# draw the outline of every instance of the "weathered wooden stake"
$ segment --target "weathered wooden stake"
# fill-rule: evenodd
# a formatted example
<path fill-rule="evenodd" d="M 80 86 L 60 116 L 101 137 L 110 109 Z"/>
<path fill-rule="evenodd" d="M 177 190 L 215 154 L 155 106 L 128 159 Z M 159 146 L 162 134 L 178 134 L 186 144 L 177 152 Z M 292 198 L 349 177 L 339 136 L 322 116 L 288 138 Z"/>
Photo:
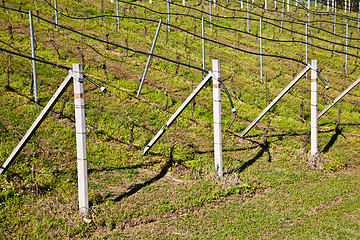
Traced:
<path fill-rule="evenodd" d="M 222 152 L 222 141 L 221 118 L 221 87 L 220 83 L 221 79 L 220 72 L 220 60 L 216 59 L 215 58 L 212 62 L 213 75 L 213 108 L 214 130 L 214 150 L 215 166 L 216 176 L 218 177 L 222 177 L 223 175 Z"/>
<path fill-rule="evenodd" d="M 85 113 L 84 95 L 83 78 L 83 70 L 81 64 L 73 64 L 73 71 L 74 77 L 73 81 L 74 85 L 74 92 L 75 114 L 76 135 L 77 157 L 78 185 L 79 211 L 85 218 L 88 213 L 89 206 L 88 193 L 88 183 L 87 162 L 86 139 Z"/>
<path fill-rule="evenodd" d="M 318 137 L 317 114 L 318 116 L 317 109 L 318 89 L 318 79 L 317 81 L 318 75 L 317 71 L 318 69 L 318 64 L 317 60 L 312 60 L 311 63 L 311 156 L 314 156 L 318 154 Z"/>
<path fill-rule="evenodd" d="M 32 13 L 33 12 L 29 11 L 30 29 L 31 46 L 32 52 L 32 58 L 35 58 L 35 44 L 34 37 L 33 22 Z M 38 102 L 38 97 L 37 80 L 36 62 L 35 60 L 32 60 L 33 70 L 33 79 L 34 95 L 34 99 L 37 104 Z"/>

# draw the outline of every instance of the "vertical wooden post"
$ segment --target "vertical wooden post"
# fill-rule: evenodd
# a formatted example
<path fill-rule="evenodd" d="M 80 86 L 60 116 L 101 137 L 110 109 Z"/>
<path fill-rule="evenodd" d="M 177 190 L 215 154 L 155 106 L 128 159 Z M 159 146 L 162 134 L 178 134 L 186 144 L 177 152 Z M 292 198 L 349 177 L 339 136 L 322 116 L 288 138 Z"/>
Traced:
<path fill-rule="evenodd" d="M 209 0 L 209 11 L 210 25 L 210 29 L 212 33 L 212 4 L 211 6 L 212 2 L 213 1 Z"/>
<path fill-rule="evenodd" d="M 333 33 L 335 36 L 336 32 L 336 2 L 335 0 L 334 14 L 334 22 Z"/>
<path fill-rule="evenodd" d="M 306 42 L 305 47 L 305 61 L 307 65 L 308 63 L 308 23 L 305 23 L 305 35 L 306 33 L 305 38 L 306 38 L 305 41 L 306 39 L 305 44 Z M 306 79 L 308 75 L 307 74 L 306 72 Z"/>
<path fill-rule="evenodd" d="M 264 9 L 267 10 L 267 0 L 263 0 L 265 1 L 264 4 Z"/>
<path fill-rule="evenodd" d="M 282 33 L 283 22 L 284 12 L 285 4 L 285 0 L 283 0 L 282 9 L 281 19 L 280 26 L 280 33 Z"/>
<path fill-rule="evenodd" d="M 205 70 L 205 47 L 204 32 L 204 19 L 202 16 L 202 60 L 203 70 Z M 205 72 L 203 72 L 203 78 L 205 78 Z"/>
<path fill-rule="evenodd" d="M 170 24 L 169 26 L 170 22 L 170 4 L 171 0 L 167 0 L 167 4 L 168 18 L 167 22 L 168 24 L 168 32 L 170 32 Z"/>
<path fill-rule="evenodd" d="M 262 20 L 260 17 L 260 40 L 259 38 L 260 42 L 260 80 L 262 84 L 263 82 L 263 63 L 262 48 Z"/>
<path fill-rule="evenodd" d="M 344 0 L 344 13 L 347 13 L 347 0 Z"/>
<path fill-rule="evenodd" d="M 348 22 L 346 25 L 346 46 L 345 53 L 346 51 L 345 58 L 345 75 L 347 75 L 348 71 L 347 67 L 348 63 L 348 53 L 347 55 L 348 51 Z"/>
<path fill-rule="evenodd" d="M 247 0 L 247 32 L 249 32 L 249 0 Z"/>
<path fill-rule="evenodd" d="M 116 2 L 116 7 L 117 21 L 117 32 L 119 29 L 120 22 L 119 15 L 119 4 L 118 0 Z"/>
<path fill-rule="evenodd" d="M 327 0 L 327 12 L 329 12 L 329 0 Z"/>
<path fill-rule="evenodd" d="M 57 0 L 54 0 L 55 13 L 56 27 L 58 24 L 58 15 L 57 4 Z"/>
<path fill-rule="evenodd" d="M 359 0 L 358 7 L 358 21 L 357 32 L 357 36 L 359 34 L 360 22 L 360 2 Z"/>
<path fill-rule="evenodd" d="M 287 0 L 287 12 L 290 12 L 290 0 Z"/>
<path fill-rule="evenodd" d="M 287 12 L 290 12 L 290 0 L 287 0 Z"/>
<path fill-rule="evenodd" d="M 216 59 L 212 59 L 213 79 L 213 108 L 214 130 L 214 154 L 215 164 L 216 176 L 218 177 L 222 177 L 223 175 L 222 152 L 222 140 L 221 117 L 221 87 L 220 83 L 221 79 L 220 72 L 220 60 Z"/>
<path fill-rule="evenodd" d="M 348 11 L 350 14 L 351 10 L 351 0 L 348 0 Z"/>
<path fill-rule="evenodd" d="M 32 11 L 29 11 L 30 30 L 31 45 L 32 53 L 32 58 L 35 58 L 35 46 L 34 35 L 33 24 Z M 35 60 L 32 60 L 33 70 L 33 79 L 34 95 L 34 99 L 37 104 L 38 102 L 38 97 L 37 80 L 36 62 Z"/>
<path fill-rule="evenodd" d="M 79 208 L 80 213 L 85 217 L 87 215 L 89 207 L 88 194 L 88 184 L 87 163 L 86 140 L 85 112 L 84 98 L 83 77 L 83 73 L 82 64 L 73 64 L 74 84 L 74 92 L 75 114 L 76 135 L 77 155 L 78 186 Z"/>
<path fill-rule="evenodd" d="M 318 75 L 317 71 L 318 69 L 318 64 L 317 60 L 312 60 L 311 63 L 311 156 L 314 156 L 318 154 L 318 140 L 317 111 L 318 87 L 318 79 L 317 81 Z"/>

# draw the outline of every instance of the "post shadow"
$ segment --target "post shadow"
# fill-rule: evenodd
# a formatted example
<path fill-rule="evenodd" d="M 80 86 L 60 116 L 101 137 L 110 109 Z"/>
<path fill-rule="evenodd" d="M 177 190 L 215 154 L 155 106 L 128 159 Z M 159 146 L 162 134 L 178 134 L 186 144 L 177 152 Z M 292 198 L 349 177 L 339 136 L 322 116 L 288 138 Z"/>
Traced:
<path fill-rule="evenodd" d="M 324 153 L 328 152 L 333 145 L 334 145 L 336 141 L 339 136 L 340 135 L 344 137 L 345 139 L 345 137 L 342 133 L 343 129 L 341 127 L 341 129 L 337 127 L 335 128 L 335 132 L 331 137 L 329 141 L 322 151 Z"/>
<path fill-rule="evenodd" d="M 269 151 L 269 143 L 265 140 L 264 142 L 260 142 L 262 143 L 256 141 L 250 140 L 252 142 L 258 144 L 261 149 L 260 150 L 253 158 L 249 160 L 239 167 L 234 169 L 227 174 L 238 173 L 240 173 L 253 164 L 264 155 L 265 152 L 268 153 L 268 162 L 271 162 L 271 155 Z M 247 140 L 249 140 L 248 138 Z"/>
<path fill-rule="evenodd" d="M 133 186 L 126 192 L 125 193 L 120 195 L 114 199 L 114 202 L 118 202 L 122 200 L 123 198 L 128 197 L 136 193 L 142 189 L 143 188 L 159 180 L 164 177 L 172 166 L 174 162 L 173 156 L 174 148 L 175 145 L 172 145 L 170 151 L 170 157 L 162 168 L 160 172 L 154 177 L 149 180 L 148 180 L 143 183 L 137 184 Z"/>

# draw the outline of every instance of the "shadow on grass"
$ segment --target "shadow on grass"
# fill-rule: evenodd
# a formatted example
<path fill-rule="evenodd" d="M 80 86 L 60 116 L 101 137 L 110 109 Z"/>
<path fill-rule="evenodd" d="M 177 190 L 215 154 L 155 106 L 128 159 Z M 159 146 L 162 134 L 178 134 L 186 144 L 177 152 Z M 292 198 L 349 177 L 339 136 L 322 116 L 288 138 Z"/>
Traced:
<path fill-rule="evenodd" d="M 344 137 L 342 133 L 343 130 L 338 128 L 335 128 L 335 132 L 331 137 L 329 141 L 322 151 L 324 153 L 328 152 L 330 149 L 334 144 L 339 136 L 340 135 Z"/>
<path fill-rule="evenodd" d="M 242 151 L 249 150 L 257 148 L 257 146 L 253 146 L 249 147 L 240 148 L 232 149 L 223 149 L 222 152 L 233 152 Z M 197 154 L 201 154 L 212 153 L 215 151 L 213 149 L 204 151 L 197 150 L 193 151 Z"/>
<path fill-rule="evenodd" d="M 172 146 L 170 152 L 170 156 L 168 160 L 164 165 L 159 173 L 154 177 L 149 180 L 148 180 L 143 183 L 137 184 L 133 186 L 126 192 L 125 193 L 120 195 L 114 199 L 114 202 L 118 202 L 122 200 L 123 198 L 128 197 L 138 192 L 139 191 L 143 188 L 159 180 L 164 177 L 172 166 L 174 162 L 173 157 L 174 146 Z"/>
<path fill-rule="evenodd" d="M 253 164 L 265 154 L 263 153 L 268 153 L 268 162 L 271 162 L 271 155 L 269 151 L 269 145 L 267 141 L 263 142 L 265 143 L 260 143 L 256 142 L 260 148 L 260 150 L 253 158 L 249 160 L 239 167 L 229 172 L 229 174 L 236 173 L 240 173 Z M 249 140 L 248 138 L 247 140 Z"/>
<path fill-rule="evenodd" d="M 146 167 L 153 166 L 161 162 L 159 161 L 155 161 L 146 163 L 138 164 L 132 166 L 116 167 L 105 167 L 100 169 L 94 168 L 88 169 L 88 173 L 98 172 L 113 171 L 127 169 L 134 169 Z"/>

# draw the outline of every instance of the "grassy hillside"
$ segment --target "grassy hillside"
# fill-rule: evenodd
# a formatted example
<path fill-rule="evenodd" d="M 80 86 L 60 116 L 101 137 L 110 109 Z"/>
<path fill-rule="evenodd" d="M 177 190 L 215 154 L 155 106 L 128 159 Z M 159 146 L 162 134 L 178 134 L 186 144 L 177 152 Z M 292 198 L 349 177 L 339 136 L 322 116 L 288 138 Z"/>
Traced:
<path fill-rule="evenodd" d="M 238 113 L 233 126 L 223 134 L 223 147 L 224 179 L 214 178 L 212 120 L 212 88 L 207 86 L 145 157 L 140 153 L 147 143 L 165 123 L 202 79 L 202 71 L 154 57 L 140 96 L 135 96 L 148 56 L 138 52 L 149 52 L 160 17 L 166 23 L 167 3 L 162 1 L 119 2 L 120 23 L 117 29 L 116 1 L 58 1 L 60 27 L 34 17 L 36 56 L 40 59 L 71 67 L 73 63 L 83 63 L 85 74 L 108 89 L 106 95 L 89 82 L 85 82 L 85 96 L 89 173 L 90 223 L 84 222 L 78 212 L 73 91 L 71 86 L 6 173 L 0 176 L 0 239 L 80 238 L 117 239 L 121 238 L 166 239 L 188 238 L 273 239 L 289 238 L 310 239 L 324 239 L 359 238 L 359 176 L 358 171 L 360 148 L 359 140 L 360 118 L 358 86 L 319 120 L 319 151 L 322 161 L 322 169 L 312 170 L 308 165 L 310 118 L 310 77 L 304 78 L 243 139 L 238 136 L 262 110 L 306 65 L 298 62 L 276 57 L 264 56 L 264 80 L 259 79 L 259 56 L 241 51 L 259 53 L 259 16 L 263 16 L 263 53 L 305 61 L 305 36 L 288 30 L 304 33 L 304 26 L 298 23 L 309 20 L 306 11 L 291 7 L 290 12 L 282 15 L 281 8 L 273 12 L 273 2 L 269 3 L 270 10 L 266 11 L 257 6 L 249 5 L 249 15 L 252 20 L 247 21 L 246 3 L 243 10 L 238 2 L 212 8 L 212 27 L 209 22 L 209 4 L 186 0 L 187 8 L 182 7 L 180 2 L 170 5 L 170 23 L 179 28 L 162 26 L 154 54 L 199 68 L 202 64 L 201 37 L 201 16 L 205 17 L 205 38 L 206 70 L 211 70 L 211 61 L 216 58 L 221 60 L 221 76 L 230 93 Z M 4 162 L 60 84 L 69 73 L 65 70 L 41 63 L 37 63 L 39 96 L 39 104 L 34 104 L 32 90 L 32 66 L 29 60 L 0 51 L 1 85 L 0 92 L 0 161 Z M 319 112 L 359 77 L 357 58 L 348 56 L 348 74 L 344 75 L 345 50 L 345 40 L 346 22 L 350 24 L 349 32 L 348 53 L 358 56 L 357 13 L 348 14 L 353 20 L 345 19 L 343 10 L 338 10 L 336 34 L 332 34 L 334 14 L 311 15 L 310 37 L 309 60 L 317 58 L 321 76 L 331 88 L 327 91 L 319 84 Z M 0 48 L 31 56 L 28 15 L 7 9 L 0 9 Z M 29 11 L 54 23 L 54 10 L 44 1 L 19 1 L 4 0 L 5 7 Z M 232 120 L 231 106 L 224 91 L 222 105 L 222 122 L 224 131 Z M 85 36 L 91 36 L 108 42 L 96 41 Z M 338 108 L 342 114 L 338 122 Z M 334 50 L 326 51 L 315 46 Z"/>

